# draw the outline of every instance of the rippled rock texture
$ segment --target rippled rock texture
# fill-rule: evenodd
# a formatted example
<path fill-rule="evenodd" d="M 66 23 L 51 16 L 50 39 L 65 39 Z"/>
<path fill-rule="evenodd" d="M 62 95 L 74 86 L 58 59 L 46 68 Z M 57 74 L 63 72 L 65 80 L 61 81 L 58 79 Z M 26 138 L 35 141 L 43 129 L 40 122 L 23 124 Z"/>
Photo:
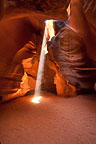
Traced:
<path fill-rule="evenodd" d="M 38 56 L 37 60 L 39 60 L 40 51 L 43 37 L 44 27 L 45 26 L 44 21 L 47 19 L 51 19 L 64 20 L 62 24 L 57 24 L 56 31 L 56 37 L 52 39 L 51 43 L 53 46 L 52 51 L 55 61 L 52 62 L 50 68 L 50 64 L 48 65 L 46 60 L 44 75 L 42 81 L 42 88 L 49 91 L 55 91 L 55 86 L 58 94 L 63 93 L 60 91 L 67 91 L 67 88 L 71 90 L 71 92 L 75 92 L 76 88 L 79 89 L 89 89 L 89 87 L 93 89 L 96 77 L 95 72 L 83 70 L 83 71 L 79 68 L 95 68 L 95 56 L 93 56 L 95 52 L 95 46 L 93 47 L 93 51 L 86 53 L 86 47 L 90 44 L 91 39 L 96 40 L 96 23 L 95 19 L 96 11 L 96 4 L 95 0 L 82 1 L 82 7 L 86 18 L 90 27 L 92 36 L 90 40 L 86 39 L 86 34 L 82 41 L 82 36 L 75 34 L 70 27 L 70 23 L 66 22 L 68 15 L 66 10 L 68 6 L 69 2 L 64 0 L 59 1 L 55 0 L 54 1 L 46 0 L 47 1 L 40 0 L 36 1 L 32 1 L 21 3 L 19 0 L 17 4 L 16 2 L 16 7 L 11 7 L 6 10 L 4 17 L 0 22 L 0 90 L 1 98 L 9 94 L 13 94 L 13 98 L 15 93 L 18 95 L 23 95 L 27 92 L 21 93 L 17 93 L 20 88 L 21 84 L 23 78 L 22 77 L 26 71 L 24 68 L 24 62 L 22 66 L 22 60 L 27 59 L 31 61 L 34 55 L 35 54 L 39 55 Z M 34 77 L 30 71 L 30 67 L 27 73 L 28 78 L 34 81 L 33 88 L 27 90 L 33 89 L 36 81 L 36 76 L 35 74 L 35 80 L 29 77 L 31 75 Z M 54 82 L 55 74 L 60 81 Z M 0 2 L 1 9 L 2 7 L 1 13 L 1 17 L 3 16 L 2 11 L 3 13 L 3 6 Z M 70 32 L 71 34 L 71 46 L 70 43 Z M 30 42 L 34 45 L 30 47 Z M 62 75 L 64 80 L 62 85 Z M 32 9 L 34 6 L 34 12 Z M 90 58 L 90 53 L 91 55 L 91 61 Z M 72 70 L 76 67 L 77 69 Z M 91 81 L 89 84 L 88 80 Z M 78 25 L 80 24 L 78 20 Z M 96 44 L 92 44 L 91 46 Z M 17 5 L 19 8 L 18 10 Z M 32 62 L 29 63 L 32 64 Z M 55 63 L 55 69 L 54 65 Z M 83 43 L 88 43 L 86 44 Z M 50 45 L 49 48 L 50 50 Z"/>

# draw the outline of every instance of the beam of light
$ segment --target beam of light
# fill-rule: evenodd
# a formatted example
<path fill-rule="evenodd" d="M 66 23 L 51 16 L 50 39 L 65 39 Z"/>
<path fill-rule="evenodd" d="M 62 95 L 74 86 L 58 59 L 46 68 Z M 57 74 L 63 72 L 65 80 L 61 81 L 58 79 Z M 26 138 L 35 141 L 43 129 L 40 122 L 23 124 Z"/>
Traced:
<path fill-rule="evenodd" d="M 43 97 L 39 96 L 41 87 L 41 82 L 44 69 L 45 55 L 48 53 L 47 48 L 47 42 L 48 36 L 50 41 L 51 39 L 55 34 L 54 33 L 53 24 L 53 20 L 46 20 L 45 23 L 45 27 L 43 39 L 41 50 L 40 60 L 38 70 L 36 83 L 34 96 L 32 100 L 30 101 L 36 103 L 40 103 L 39 100 Z"/>
<path fill-rule="evenodd" d="M 55 33 L 53 24 L 53 20 L 47 20 L 45 21 L 46 23 L 47 35 L 49 35 L 49 42 L 54 35 L 55 37 Z"/>

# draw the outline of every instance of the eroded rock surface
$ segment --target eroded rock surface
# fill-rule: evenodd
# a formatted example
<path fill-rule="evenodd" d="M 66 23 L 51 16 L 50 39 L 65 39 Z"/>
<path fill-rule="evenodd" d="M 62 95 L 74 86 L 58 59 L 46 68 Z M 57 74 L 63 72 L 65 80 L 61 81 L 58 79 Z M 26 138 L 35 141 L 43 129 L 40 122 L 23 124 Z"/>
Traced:
<path fill-rule="evenodd" d="M 73 9 L 72 8 L 72 13 L 68 22 L 64 22 L 64 26 L 63 27 L 52 40 L 50 44 L 49 42 L 49 49 L 50 47 L 53 51 L 53 54 L 55 59 L 59 65 L 60 69 L 60 73 L 66 78 L 69 83 L 76 87 L 77 90 L 79 91 L 79 90 L 87 92 L 90 91 L 94 91 L 94 85 L 96 81 L 96 57 L 94 54 L 96 50 L 96 44 L 95 46 L 96 40 L 96 36 L 94 36 L 93 38 L 93 32 L 91 31 L 90 30 L 92 26 L 86 18 L 87 17 L 90 20 L 87 16 L 85 16 L 83 12 L 81 12 L 81 10 L 83 11 L 80 1 L 72 1 L 71 5 Z M 77 12 L 79 17 L 78 19 L 77 14 Z M 91 3 L 88 1 L 89 2 L 88 5 Z M 77 22 L 79 21 L 80 23 Z M 78 10 L 77 8 L 78 6 Z M 89 34 L 90 32 L 90 36 Z"/>
<path fill-rule="evenodd" d="M 51 18 L 65 20 L 67 19 L 67 14 L 66 9 L 70 1 L 44 1 L 40 0 L 35 2 L 34 5 L 36 5 L 37 9 L 42 12 L 32 12 L 32 10 L 30 14 L 22 14 L 17 16 L 11 17 L 6 18 L 0 22 L 0 49 L 1 47 L 0 56 L 0 94 L 3 96 L 8 95 L 10 98 L 10 93 L 12 97 L 23 96 L 28 90 L 34 90 L 36 82 L 37 71 L 38 67 L 39 57 L 41 46 L 43 36 L 44 26 L 44 21 Z M 96 15 L 96 4 L 95 0 L 88 0 L 86 4 L 84 0 L 82 5 L 84 12 L 86 20 L 87 18 L 88 25 L 90 25 L 91 34 L 87 40 L 86 38 L 86 34 L 80 36 L 81 33 L 77 34 L 72 28 L 68 22 L 61 21 L 57 21 L 58 25 L 56 29 L 56 37 L 52 38 L 51 42 L 49 45 L 49 49 L 51 48 L 52 50 L 52 56 L 49 50 L 48 58 L 51 63 L 51 68 L 46 57 L 44 69 L 44 74 L 42 80 L 42 89 L 54 92 L 56 87 L 58 95 L 63 95 L 64 92 L 68 93 L 75 93 L 76 89 L 88 90 L 93 90 L 96 86 L 94 85 L 96 81 L 96 74 L 95 70 L 96 66 L 96 58 L 94 54 L 95 52 L 96 28 L 95 13 Z M 92 53 L 90 59 L 90 51 L 87 51 L 86 48 L 91 42 L 92 39 L 92 46 L 94 45 Z M 34 44 L 33 49 L 27 44 L 30 40 Z M 37 53 L 38 57 L 34 61 L 33 58 L 34 53 Z M 33 65 L 32 59 L 35 63 Z M 93 12 L 90 14 L 90 10 Z M 24 61 L 22 66 L 22 60 Z M 21 76 L 25 75 L 25 78 Z M 53 81 L 55 76 L 55 82 Z M 52 57 L 53 54 L 53 59 Z M 58 70 L 59 67 L 59 72 Z M 25 70 L 25 74 L 24 73 Z"/>

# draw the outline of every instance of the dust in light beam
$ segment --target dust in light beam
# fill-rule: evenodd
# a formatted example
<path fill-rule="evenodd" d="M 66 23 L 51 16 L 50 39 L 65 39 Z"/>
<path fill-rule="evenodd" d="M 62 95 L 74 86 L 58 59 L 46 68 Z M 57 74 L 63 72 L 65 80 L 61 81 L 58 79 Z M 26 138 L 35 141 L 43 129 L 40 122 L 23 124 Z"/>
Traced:
<path fill-rule="evenodd" d="M 40 94 L 41 86 L 41 82 L 44 68 L 45 56 L 48 52 L 47 49 L 47 40 L 49 40 L 50 42 L 51 38 L 55 35 L 53 24 L 53 20 L 46 20 L 45 23 L 45 27 L 43 39 L 41 50 L 41 52 L 39 64 L 38 70 L 36 83 L 34 96 L 32 100 L 30 101 L 36 103 L 40 103 L 40 101 L 42 97 L 43 96 L 39 96 Z"/>

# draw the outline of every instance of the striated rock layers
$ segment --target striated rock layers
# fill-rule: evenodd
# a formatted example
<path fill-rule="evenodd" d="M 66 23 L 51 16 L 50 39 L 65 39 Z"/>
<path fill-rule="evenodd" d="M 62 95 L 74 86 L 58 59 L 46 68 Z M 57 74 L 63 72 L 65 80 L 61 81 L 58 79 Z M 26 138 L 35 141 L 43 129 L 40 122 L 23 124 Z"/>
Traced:
<path fill-rule="evenodd" d="M 52 4 L 51 1 L 37 1 L 36 5 L 39 7 L 41 12 L 32 12 L 25 14 L 23 13 L 19 15 L 12 17 L 4 18 L 0 23 L 0 94 L 1 94 L 0 98 L 2 102 L 5 97 L 4 102 L 12 98 L 25 95 L 30 90 L 34 91 L 35 86 L 39 60 L 41 45 L 43 36 L 44 26 L 44 21 L 51 18 L 65 20 L 67 19 L 67 14 L 66 9 L 68 5 L 69 1 L 64 1 L 65 5 L 63 7 L 63 2 L 55 1 Z M 71 21 L 72 14 L 69 21 L 57 21 L 55 24 L 56 36 L 52 38 L 51 42 L 48 43 L 48 49 L 49 53 L 46 57 L 44 69 L 44 73 L 42 79 L 42 89 L 47 90 L 53 92 L 57 91 L 57 95 L 74 95 L 76 91 L 83 91 L 87 92 L 89 91 L 93 91 L 96 86 L 95 81 L 96 83 L 96 59 L 94 55 L 95 51 L 96 29 L 96 23 L 94 17 L 96 10 L 96 3 L 92 0 L 92 2 L 88 1 L 87 2 L 83 1 L 84 2 L 82 6 L 84 13 L 88 26 L 90 25 L 91 36 L 86 35 L 85 30 L 82 34 L 82 29 L 79 29 L 81 33 L 74 32 L 75 28 L 74 22 L 76 22 L 76 19 Z M 92 53 L 89 52 L 90 44 L 91 44 L 93 50 Z M 89 12 L 94 5 L 93 11 L 92 12 L 92 17 Z M 78 22 L 76 26 L 79 26 Z M 74 13 L 75 12 L 71 10 Z M 90 55 L 91 54 L 91 58 Z"/>

